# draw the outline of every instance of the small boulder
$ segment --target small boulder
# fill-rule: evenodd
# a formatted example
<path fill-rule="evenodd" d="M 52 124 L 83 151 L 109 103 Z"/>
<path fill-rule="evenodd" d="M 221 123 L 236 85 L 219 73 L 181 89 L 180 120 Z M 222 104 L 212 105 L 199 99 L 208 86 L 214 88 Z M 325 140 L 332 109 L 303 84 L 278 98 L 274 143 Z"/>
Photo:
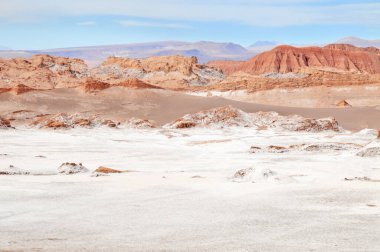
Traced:
<path fill-rule="evenodd" d="M 347 107 L 352 107 L 352 105 L 350 105 L 346 100 L 342 100 L 340 101 L 335 105 L 338 107 L 344 108 Z"/>
<path fill-rule="evenodd" d="M 101 166 L 94 171 L 96 173 L 110 174 L 111 173 L 122 173 L 122 171 L 117 170 L 110 168 Z"/>
<path fill-rule="evenodd" d="M 58 172 L 61 174 L 70 175 L 79 173 L 83 173 L 88 172 L 88 169 L 81 164 L 83 163 L 77 163 L 79 164 L 73 163 L 65 162 L 67 163 L 63 163 L 58 169 Z"/>
<path fill-rule="evenodd" d="M 1 128 L 5 129 L 8 128 L 12 128 L 10 121 L 10 120 L 0 117 L 0 130 Z"/>

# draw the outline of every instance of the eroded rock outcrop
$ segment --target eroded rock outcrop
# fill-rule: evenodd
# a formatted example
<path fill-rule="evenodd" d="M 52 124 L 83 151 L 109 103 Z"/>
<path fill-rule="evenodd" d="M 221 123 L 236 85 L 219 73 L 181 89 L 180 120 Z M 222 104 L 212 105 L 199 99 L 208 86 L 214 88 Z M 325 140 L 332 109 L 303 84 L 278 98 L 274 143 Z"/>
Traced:
<path fill-rule="evenodd" d="M 112 84 L 117 84 L 137 79 L 150 84 L 151 85 L 166 88 L 184 88 L 196 85 L 206 85 L 214 81 L 220 81 L 224 77 L 221 72 L 213 68 L 203 65 L 198 64 L 196 57 L 172 56 L 157 56 L 144 59 L 135 59 L 112 57 L 108 58 L 102 65 L 91 70 L 91 76 L 99 80 Z"/>
<path fill-rule="evenodd" d="M 155 122 L 147 119 L 131 118 L 125 122 L 125 127 L 127 128 L 142 129 L 146 129 L 155 128 L 154 123 Z"/>
<path fill-rule="evenodd" d="M 82 60 L 78 59 L 58 57 L 55 57 L 47 55 L 35 55 L 30 58 L 0 59 L 0 88 L 12 88 L 17 87 L 17 92 L 24 92 L 27 87 L 34 89 L 49 89 L 61 87 L 67 88 L 68 87 L 74 87 L 80 85 L 81 80 L 87 73 L 88 69 L 86 64 Z"/>
<path fill-rule="evenodd" d="M 209 127 L 215 127 L 219 128 L 230 127 L 253 127 L 257 129 L 273 128 L 289 130 L 290 131 L 306 131 L 310 132 L 333 131 L 337 132 L 341 130 L 337 121 L 333 118 L 316 119 L 304 118 L 298 115 L 282 116 L 275 112 L 267 112 L 247 113 L 235 108 L 231 106 L 226 106 L 207 110 L 192 114 L 188 114 L 164 126 L 167 128 L 176 128 Z"/>
<path fill-rule="evenodd" d="M 79 127 L 86 128 L 92 128 L 104 126 L 114 128 L 121 124 L 107 119 L 103 119 L 95 115 L 89 116 L 78 114 L 74 114 L 72 115 L 64 113 L 54 115 L 43 115 L 35 119 L 31 124 L 32 126 L 36 126 L 40 128 L 55 129 L 67 129 Z"/>
<path fill-rule="evenodd" d="M 306 68 L 332 68 L 346 71 L 367 73 L 372 74 L 380 74 L 380 49 L 374 48 L 359 48 L 351 45 L 343 44 L 334 44 L 323 47 L 303 47 L 299 48 L 285 45 L 279 46 L 269 51 L 260 54 L 245 62 L 234 62 L 229 61 L 217 62 L 219 61 L 210 62 L 209 65 L 220 69 L 224 72 L 230 74 L 234 72 L 243 72 L 255 74 L 274 73 L 279 73 L 300 72 Z"/>
<path fill-rule="evenodd" d="M 166 125 L 165 127 L 172 128 L 189 128 L 198 126 L 199 127 L 207 127 L 209 126 L 222 128 L 225 127 L 237 126 L 246 127 L 255 126 L 249 114 L 242 111 L 231 106 L 226 106 L 207 110 L 192 114 L 188 114 Z"/>
<path fill-rule="evenodd" d="M 92 79 L 87 79 L 89 80 L 86 80 L 82 87 L 84 91 L 88 93 L 100 91 L 109 88 L 111 86 L 110 84 L 103 82 Z"/>

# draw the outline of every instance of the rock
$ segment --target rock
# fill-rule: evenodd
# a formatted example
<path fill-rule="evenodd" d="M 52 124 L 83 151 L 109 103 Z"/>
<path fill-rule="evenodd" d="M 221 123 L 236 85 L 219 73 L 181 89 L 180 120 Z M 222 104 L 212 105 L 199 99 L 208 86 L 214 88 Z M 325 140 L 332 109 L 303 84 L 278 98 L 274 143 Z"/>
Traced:
<path fill-rule="evenodd" d="M 267 152 L 276 153 L 282 153 L 290 151 L 285 147 L 281 146 L 277 146 L 271 145 L 269 146 L 268 146 L 267 150 L 269 151 Z"/>
<path fill-rule="evenodd" d="M 337 132 L 341 131 L 338 122 L 333 117 L 318 119 L 306 118 L 296 115 L 282 116 L 275 112 L 259 112 L 251 114 L 252 118 L 254 124 L 260 127 L 276 128 L 281 129 L 292 131 L 320 132 L 325 131 L 333 131 Z"/>
<path fill-rule="evenodd" d="M 5 129 L 12 128 L 10 121 L 10 120 L 0 117 L 0 129 Z"/>
<path fill-rule="evenodd" d="M 99 173 L 103 173 L 107 174 L 114 173 L 122 173 L 122 171 L 117 170 L 110 168 L 101 166 L 98 168 L 93 172 Z"/>
<path fill-rule="evenodd" d="M 62 174 L 69 175 L 80 173 L 85 173 L 89 171 L 89 170 L 80 163 L 76 164 L 77 163 L 73 163 L 65 162 L 67 163 L 63 163 L 58 169 L 58 173 Z"/>
<path fill-rule="evenodd" d="M 316 143 L 318 144 L 314 144 L 306 145 L 302 146 L 301 150 L 311 152 L 323 152 L 328 151 L 326 152 L 333 151 L 350 151 L 357 150 L 363 147 L 362 145 L 351 143 Z"/>
<path fill-rule="evenodd" d="M 253 126 L 252 120 L 250 118 L 249 114 L 242 111 L 231 106 L 224 106 L 226 107 L 221 107 L 198 112 L 194 114 L 188 114 L 178 119 L 173 122 L 166 125 L 163 127 L 172 128 L 189 128 L 198 126 L 209 127 L 214 127 L 221 128 L 235 126 L 247 127 L 248 126 Z"/>
<path fill-rule="evenodd" d="M 278 180 L 278 178 L 275 178 L 276 172 L 266 168 L 259 169 L 251 168 L 247 168 L 245 169 L 239 170 L 234 174 L 233 179 L 234 182 L 250 182 L 254 183 L 262 181 L 272 180 L 273 181 Z"/>
<path fill-rule="evenodd" d="M 155 128 L 154 123 L 153 121 L 145 119 L 132 118 L 128 120 L 127 120 L 125 124 L 125 125 L 127 128 L 144 129 Z"/>
<path fill-rule="evenodd" d="M 87 79 L 85 83 L 84 83 L 82 88 L 83 88 L 85 92 L 89 93 L 99 91 L 106 89 L 110 87 L 110 84 L 92 79 Z"/>
<path fill-rule="evenodd" d="M 221 72 L 211 67 L 198 64 L 196 57 L 172 56 L 156 56 L 143 59 L 137 59 L 110 57 L 98 67 L 91 70 L 91 76 L 96 79 L 102 81 L 115 85 L 133 88 L 165 88 L 176 89 L 187 88 L 190 86 L 204 86 L 214 82 L 222 80 L 224 76 Z"/>
<path fill-rule="evenodd" d="M 214 127 L 218 128 L 233 127 L 253 127 L 257 129 L 275 128 L 279 129 L 283 129 L 291 131 L 304 131 L 311 132 L 334 131 L 338 132 L 341 130 L 337 122 L 334 118 L 312 119 L 295 115 L 289 116 L 282 116 L 274 112 L 267 112 L 247 113 L 235 108 L 231 106 L 226 106 L 202 111 L 192 114 L 188 114 L 168 124 L 164 125 L 165 128 L 174 128 L 178 129 L 196 127 Z"/>
<path fill-rule="evenodd" d="M 378 130 L 377 133 L 377 139 L 380 139 L 380 130 Z"/>
<path fill-rule="evenodd" d="M 335 105 L 338 107 L 343 107 L 341 108 L 348 107 L 352 107 L 346 100 L 342 100 L 340 101 Z"/>
<path fill-rule="evenodd" d="M 2 78 L 0 78 L 0 88 L 15 88 L 11 90 L 17 94 L 18 94 L 35 89 L 41 89 L 64 88 L 79 86 L 82 82 L 82 78 L 86 77 L 88 69 L 83 60 L 60 57 L 55 57 L 47 55 L 35 55 L 30 58 L 0 59 L 0 66 Z"/>
<path fill-rule="evenodd" d="M 127 88 L 140 89 L 161 89 L 161 88 L 157 86 L 151 85 L 137 78 L 130 78 L 120 82 L 113 85 Z"/>
<path fill-rule="evenodd" d="M 93 128 L 103 126 L 111 127 L 112 128 L 116 128 L 120 123 L 110 120 L 106 119 L 106 120 L 102 119 L 95 115 L 90 116 L 79 114 L 74 114 L 72 115 L 64 113 L 53 115 L 46 115 L 37 117 L 31 124 L 31 126 L 38 126 L 39 128 L 56 129 L 67 129 L 79 127 L 82 128 Z"/>
<path fill-rule="evenodd" d="M 192 128 L 198 125 L 194 122 L 186 120 L 179 120 L 181 119 L 177 120 L 172 123 L 171 123 L 169 127 L 171 128 L 180 129 L 188 128 Z"/>
<path fill-rule="evenodd" d="M 12 165 L 8 166 L 10 167 L 2 168 L 0 168 L 0 175 L 29 175 L 30 173 L 29 171 L 25 171 L 16 167 Z"/>
<path fill-rule="evenodd" d="M 380 155 L 380 147 L 370 147 L 368 148 L 367 148 L 363 150 L 356 154 L 357 156 L 364 157 L 379 157 Z"/>
<path fill-rule="evenodd" d="M 251 146 L 250 148 L 250 152 L 253 153 L 258 153 L 262 152 L 262 148 L 257 146 Z"/>

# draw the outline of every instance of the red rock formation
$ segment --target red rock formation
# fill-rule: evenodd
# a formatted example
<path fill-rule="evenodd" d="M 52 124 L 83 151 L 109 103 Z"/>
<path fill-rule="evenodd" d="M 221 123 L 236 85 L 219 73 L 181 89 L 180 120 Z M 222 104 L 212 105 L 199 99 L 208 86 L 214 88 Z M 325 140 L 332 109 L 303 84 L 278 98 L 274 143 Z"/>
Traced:
<path fill-rule="evenodd" d="M 93 92 L 100 91 L 106 89 L 110 87 L 110 84 L 103 82 L 91 79 L 89 79 L 83 84 L 83 88 L 85 92 L 90 93 L 88 92 Z"/>
<path fill-rule="evenodd" d="M 344 44 L 333 44 L 323 47 L 308 47 L 300 48 L 289 46 L 279 46 L 270 51 L 262 53 L 245 62 L 224 61 L 220 62 L 216 61 L 208 63 L 210 66 L 217 67 L 227 73 L 231 73 L 240 71 L 253 74 L 301 72 L 305 68 L 332 68 L 346 71 L 350 71 L 373 74 L 380 74 L 380 49 L 372 48 L 360 48 Z"/>
<path fill-rule="evenodd" d="M 153 85 L 151 85 L 149 84 L 136 78 L 130 78 L 126 80 L 119 83 L 114 84 L 114 86 L 119 86 L 128 88 L 141 89 L 159 89 L 161 88 Z"/>
<path fill-rule="evenodd" d="M 7 92 L 12 93 L 18 95 L 34 90 L 36 89 L 34 89 L 22 84 L 18 84 L 11 88 L 0 88 L 0 93 L 4 93 Z"/>
<path fill-rule="evenodd" d="M 204 91 L 213 90 L 227 91 L 232 90 L 247 90 L 248 92 L 252 92 L 275 89 L 278 88 L 299 88 L 319 86 L 326 86 L 330 87 L 335 86 L 365 85 L 376 84 L 380 84 L 380 74 L 371 74 L 344 72 L 346 71 L 341 72 L 324 70 L 306 69 L 303 74 L 277 74 L 273 74 L 273 77 L 269 76 L 256 75 L 240 72 L 229 75 L 226 79 L 215 84 L 196 88 L 193 87 L 192 90 L 196 91 L 200 90 Z"/>

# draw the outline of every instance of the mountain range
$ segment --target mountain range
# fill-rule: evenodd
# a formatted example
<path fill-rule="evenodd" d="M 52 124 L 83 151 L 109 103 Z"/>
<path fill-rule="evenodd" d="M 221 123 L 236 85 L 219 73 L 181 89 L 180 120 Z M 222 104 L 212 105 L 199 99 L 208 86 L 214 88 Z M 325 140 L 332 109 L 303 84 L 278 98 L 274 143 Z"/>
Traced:
<path fill-rule="evenodd" d="M 273 41 L 260 41 L 254 43 L 248 47 L 244 47 L 238 44 L 232 43 L 222 43 L 206 41 L 193 42 L 170 41 L 112 45 L 106 45 L 82 47 L 78 47 L 38 50 L 10 50 L 5 47 L 0 47 L 0 58 L 5 58 L 30 57 L 37 54 L 47 54 L 54 56 L 77 58 L 84 60 L 90 66 L 96 66 L 111 56 L 130 58 L 145 58 L 153 56 L 167 56 L 171 55 L 192 56 L 196 56 L 201 64 L 209 61 L 220 60 L 236 60 L 240 61 L 247 60 L 260 53 L 270 50 L 284 43 Z M 380 48 L 380 40 L 367 40 L 354 37 L 347 37 L 339 40 L 335 43 L 351 44 L 360 47 L 368 47 L 372 46 Z"/>

